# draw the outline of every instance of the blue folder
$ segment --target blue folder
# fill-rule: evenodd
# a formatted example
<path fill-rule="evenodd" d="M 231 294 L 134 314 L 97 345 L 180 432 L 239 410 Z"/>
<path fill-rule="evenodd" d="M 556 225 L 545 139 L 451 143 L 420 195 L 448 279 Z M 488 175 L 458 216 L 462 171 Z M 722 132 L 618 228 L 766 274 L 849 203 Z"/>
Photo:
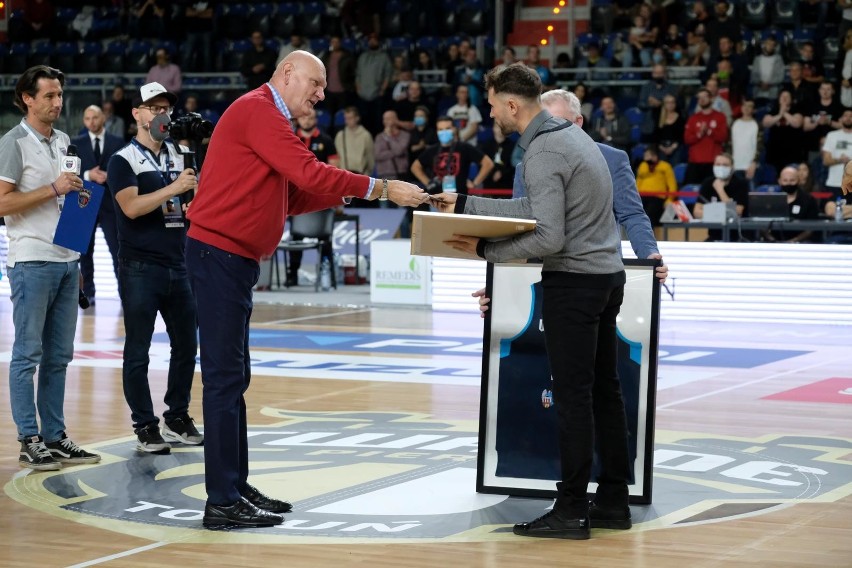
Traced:
<path fill-rule="evenodd" d="M 84 191 L 71 191 L 66 196 L 65 201 L 54 236 L 53 243 L 59 246 L 82 253 L 87 251 L 95 226 L 101 202 L 104 197 L 105 187 L 89 181 L 83 181 Z"/>

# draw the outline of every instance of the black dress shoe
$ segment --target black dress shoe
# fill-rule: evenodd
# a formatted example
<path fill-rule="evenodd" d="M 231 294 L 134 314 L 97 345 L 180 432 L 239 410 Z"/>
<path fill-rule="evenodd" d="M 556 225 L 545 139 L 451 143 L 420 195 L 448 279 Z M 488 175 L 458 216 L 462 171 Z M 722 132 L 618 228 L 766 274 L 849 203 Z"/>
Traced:
<path fill-rule="evenodd" d="M 286 513 L 292 511 L 292 506 L 289 502 L 275 499 L 265 495 L 256 488 L 246 483 L 246 489 L 241 495 L 257 508 L 274 513 Z"/>
<path fill-rule="evenodd" d="M 590 539 L 590 525 L 588 517 L 570 517 L 553 510 L 532 521 L 516 524 L 513 529 L 514 535 L 544 538 L 558 538 L 578 540 Z"/>
<path fill-rule="evenodd" d="M 214 505 L 209 503 L 205 506 L 203 521 L 203 527 L 210 529 L 237 528 L 242 527 L 262 527 L 278 525 L 284 521 L 284 517 L 261 509 L 249 502 L 244 497 L 231 506 Z"/>
<path fill-rule="evenodd" d="M 590 505 L 589 516 L 591 528 L 600 528 L 626 530 L 632 527 L 631 513 L 629 507 L 618 507 L 610 508 L 600 507 L 593 502 Z"/>

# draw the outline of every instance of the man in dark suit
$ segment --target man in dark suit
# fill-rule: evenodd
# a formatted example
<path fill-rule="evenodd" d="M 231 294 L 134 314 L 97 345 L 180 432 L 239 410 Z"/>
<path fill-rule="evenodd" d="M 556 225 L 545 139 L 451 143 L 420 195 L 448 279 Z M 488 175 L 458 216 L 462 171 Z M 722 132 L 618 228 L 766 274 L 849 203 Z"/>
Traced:
<path fill-rule="evenodd" d="M 101 227 L 113 261 L 113 267 L 117 279 L 117 265 L 118 243 L 114 204 L 107 185 L 107 164 L 114 153 L 124 145 L 124 140 L 105 131 L 105 115 L 98 106 L 92 105 L 85 109 L 83 119 L 86 132 L 72 139 L 81 160 L 82 177 L 86 180 L 105 186 L 106 191 L 99 210 L 97 222 Z M 88 250 L 80 258 L 80 269 L 83 281 L 83 292 L 90 301 L 90 306 L 95 304 L 94 266 L 93 262 L 94 230 Z"/>

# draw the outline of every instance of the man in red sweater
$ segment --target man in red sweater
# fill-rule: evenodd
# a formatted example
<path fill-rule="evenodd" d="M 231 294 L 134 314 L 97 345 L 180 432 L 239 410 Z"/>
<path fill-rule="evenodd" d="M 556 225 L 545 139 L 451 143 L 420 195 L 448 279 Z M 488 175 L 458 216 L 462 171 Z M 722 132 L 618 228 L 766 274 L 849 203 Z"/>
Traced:
<path fill-rule="evenodd" d="M 310 113 L 323 98 L 327 75 L 320 59 L 304 51 L 294 51 L 278 64 L 270 82 L 238 98 L 222 116 L 211 139 L 197 194 L 187 214 L 191 222 L 186 247 L 187 268 L 198 306 L 202 377 L 205 444 L 205 479 L 208 498 L 202 523 L 208 528 L 272 526 L 284 522 L 281 514 L 292 509 L 289 503 L 265 496 L 248 483 L 247 421 L 244 394 L 250 384 L 249 324 L 253 306 L 252 288 L 258 280 L 260 258 L 273 252 L 280 240 L 287 215 L 295 215 L 334 207 L 353 197 L 368 199 L 389 199 L 401 206 L 416 206 L 429 199 L 427 194 L 414 185 L 396 180 L 378 180 L 320 163 L 294 132 L 293 121 Z"/>
<path fill-rule="evenodd" d="M 698 109 L 687 121 L 684 134 L 684 140 L 688 148 L 688 163 L 685 175 L 685 184 L 692 184 L 700 183 L 706 178 L 712 176 L 714 158 L 723 151 L 729 135 L 726 116 L 712 108 L 712 97 L 707 89 L 700 89 L 697 94 Z"/>

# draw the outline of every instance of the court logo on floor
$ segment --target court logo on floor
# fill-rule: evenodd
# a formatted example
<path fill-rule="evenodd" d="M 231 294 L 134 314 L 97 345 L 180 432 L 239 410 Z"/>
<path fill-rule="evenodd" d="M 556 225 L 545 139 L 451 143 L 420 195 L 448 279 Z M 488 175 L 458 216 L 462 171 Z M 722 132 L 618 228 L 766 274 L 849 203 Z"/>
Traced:
<path fill-rule="evenodd" d="M 6 485 L 5 492 L 21 503 L 70 520 L 159 541 L 313 542 L 317 540 L 363 542 L 512 539 L 511 523 L 538 517 L 552 504 L 547 500 L 476 494 L 477 423 L 470 421 L 437 420 L 427 415 L 371 412 L 300 412 L 264 409 L 263 416 L 274 424 L 249 428 L 251 482 L 267 494 L 293 501 L 294 508 L 280 527 L 211 533 L 201 527 L 205 497 L 202 448 L 175 446 L 168 456 L 137 454 L 133 437 L 109 441 L 94 446 L 104 457 L 98 465 L 70 467 L 57 472 L 39 473 L 23 470 Z M 843 459 L 852 449 L 852 441 L 843 439 L 769 436 L 759 439 L 727 438 L 659 431 L 655 454 L 654 505 L 632 508 L 636 530 L 720 520 L 763 512 L 800 500 L 838 500 L 852 493 L 852 463 Z"/>

